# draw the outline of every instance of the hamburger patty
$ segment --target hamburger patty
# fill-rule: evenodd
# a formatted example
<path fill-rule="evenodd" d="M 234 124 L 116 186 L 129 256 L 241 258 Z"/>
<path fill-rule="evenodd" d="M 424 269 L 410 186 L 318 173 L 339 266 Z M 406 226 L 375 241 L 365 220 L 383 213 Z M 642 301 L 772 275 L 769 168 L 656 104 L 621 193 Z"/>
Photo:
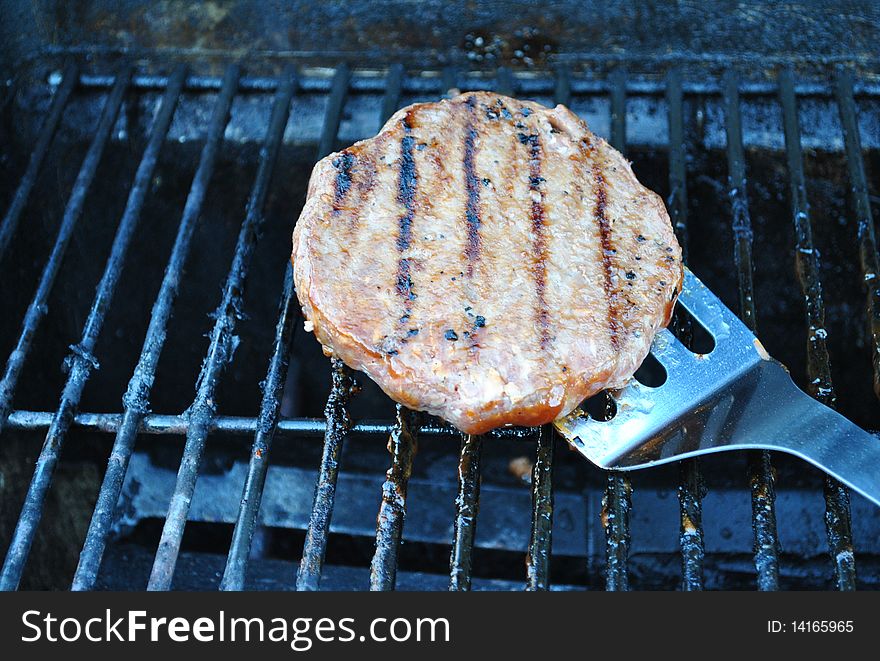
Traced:
<path fill-rule="evenodd" d="M 313 170 L 305 206 L 294 231 L 292 258 L 296 290 L 309 329 L 313 329 L 325 352 L 368 374 L 394 401 L 443 417 L 465 433 L 482 433 L 503 424 L 538 425 L 567 414 L 586 398 L 605 388 L 622 386 L 646 357 L 656 331 L 669 322 L 682 277 L 681 253 L 661 198 L 638 182 L 627 161 L 563 105 L 553 109 L 488 92 L 473 92 L 435 103 L 414 104 L 395 113 L 376 136 L 322 159 Z"/>

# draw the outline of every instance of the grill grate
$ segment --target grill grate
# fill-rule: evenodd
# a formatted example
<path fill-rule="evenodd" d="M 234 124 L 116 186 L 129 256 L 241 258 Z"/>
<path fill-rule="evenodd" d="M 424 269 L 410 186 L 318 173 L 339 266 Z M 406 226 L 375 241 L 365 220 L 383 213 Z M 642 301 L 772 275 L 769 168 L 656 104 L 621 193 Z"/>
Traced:
<path fill-rule="evenodd" d="M 419 437 L 461 437 L 449 583 L 450 590 L 470 590 L 480 494 L 482 437 L 468 436 L 398 406 L 396 422 L 352 422 L 348 407 L 355 388 L 349 369 L 332 360 L 332 385 L 323 420 L 281 418 L 281 398 L 298 310 L 289 269 L 285 272 L 275 334 L 258 418 L 217 416 L 214 398 L 217 385 L 234 352 L 234 336 L 250 260 L 258 240 L 262 213 L 295 92 L 316 89 L 328 95 L 316 152 L 319 159 L 334 149 L 348 93 L 353 88 L 382 90 L 381 121 L 397 109 L 406 86 L 405 68 L 397 62 L 383 78 L 355 76 L 345 64 L 334 68 L 332 76 L 297 76 L 291 68 L 277 79 L 243 77 L 237 66 L 228 67 L 222 79 L 189 75 L 181 65 L 168 77 L 137 74 L 126 68 L 114 76 L 81 75 L 74 64 L 65 68 L 26 169 L 0 228 L 0 260 L 12 237 L 69 100 L 77 87 L 108 90 L 100 121 L 69 198 L 58 233 L 0 385 L 0 428 L 48 431 L 0 576 L 0 589 L 15 589 L 19 584 L 65 438 L 73 426 L 116 435 L 72 587 L 76 590 L 94 589 L 137 433 L 185 435 L 186 443 L 148 587 L 170 589 L 208 434 L 223 432 L 254 434 L 245 484 L 220 588 L 243 590 L 275 432 L 324 438 L 320 470 L 296 585 L 301 590 L 319 589 L 330 527 L 342 449 L 349 434 L 389 435 L 390 464 L 382 490 L 370 576 L 370 589 L 394 589 L 405 516 L 407 489 Z M 839 69 L 832 88 L 821 81 L 796 84 L 788 69 L 773 83 L 742 83 L 732 71 L 717 81 L 685 81 L 680 69 L 672 68 L 664 81 L 630 79 L 620 68 L 605 79 L 577 79 L 564 67 L 557 70 L 551 89 L 557 103 L 569 103 L 573 93 L 610 96 L 612 145 L 625 150 L 627 94 L 664 95 L 668 106 L 670 213 L 687 258 L 688 232 L 683 98 L 687 94 L 720 95 L 724 103 L 732 228 L 742 318 L 754 331 L 756 316 L 752 278 L 752 235 L 739 96 L 777 94 L 782 108 L 799 281 L 807 305 L 808 371 L 813 397 L 833 406 L 835 398 L 824 334 L 824 305 L 806 191 L 797 106 L 798 95 L 834 95 L 840 114 L 854 207 L 858 216 L 858 241 L 874 350 L 875 389 L 880 393 L 880 288 L 878 259 L 853 94 L 880 95 L 880 89 L 854 80 L 850 71 Z M 182 416 L 150 414 L 148 402 L 182 273 L 236 93 L 246 91 L 275 95 L 255 178 L 192 405 Z M 160 110 L 156 116 L 101 280 L 79 343 L 72 346 L 64 391 L 56 412 L 12 411 L 13 396 L 48 297 L 127 91 L 163 90 Z M 199 91 L 219 92 L 142 349 L 119 414 L 78 413 L 81 394 L 98 359 L 93 355 L 156 164 L 182 93 Z M 526 588 L 533 590 L 549 589 L 553 511 L 553 458 L 556 438 L 552 428 L 498 430 L 485 437 L 535 439 L 537 456 L 532 471 L 532 521 L 527 555 Z M 756 452 L 749 459 L 757 585 L 762 590 L 779 588 L 779 545 L 775 511 L 774 474 L 769 453 Z M 680 466 L 679 501 L 683 589 L 703 588 L 705 552 L 702 503 L 706 492 L 699 461 L 690 460 Z M 608 473 L 602 521 L 606 532 L 606 588 L 628 589 L 632 483 L 626 474 Z M 826 528 L 837 587 L 846 591 L 856 586 L 848 491 L 836 482 L 825 480 Z M 536 81 L 500 67 L 492 86 L 504 94 L 534 93 Z M 437 79 L 441 93 L 459 83 L 458 71 L 448 67 Z M 690 336 L 686 319 L 673 322 L 684 339 Z"/>

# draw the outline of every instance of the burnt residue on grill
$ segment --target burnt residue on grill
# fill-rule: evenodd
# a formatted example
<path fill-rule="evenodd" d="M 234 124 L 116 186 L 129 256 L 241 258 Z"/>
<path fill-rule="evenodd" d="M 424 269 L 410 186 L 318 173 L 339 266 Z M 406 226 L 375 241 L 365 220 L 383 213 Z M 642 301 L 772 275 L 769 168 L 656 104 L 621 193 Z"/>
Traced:
<path fill-rule="evenodd" d="M 498 65 L 505 63 L 515 66 L 531 68 L 544 66 L 557 48 L 556 40 L 551 36 L 556 28 L 549 25 L 543 28 L 529 26 L 517 28 L 512 34 L 501 34 L 484 30 L 472 30 L 465 35 L 461 45 L 468 60 L 474 63 L 483 63 Z"/>

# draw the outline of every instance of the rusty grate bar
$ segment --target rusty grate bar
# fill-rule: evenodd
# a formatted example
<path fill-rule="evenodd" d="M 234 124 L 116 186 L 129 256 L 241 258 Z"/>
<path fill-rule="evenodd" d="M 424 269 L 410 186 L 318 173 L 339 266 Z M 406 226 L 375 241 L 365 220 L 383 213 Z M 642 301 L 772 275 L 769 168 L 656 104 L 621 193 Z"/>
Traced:
<path fill-rule="evenodd" d="M 632 487 L 630 478 L 622 472 L 610 471 L 607 475 L 606 491 L 603 497 L 602 518 L 606 539 L 606 589 L 610 591 L 628 590 L 628 574 L 627 561 L 630 543 L 630 516 Z M 611 93 L 611 145 L 621 153 L 625 153 L 626 145 L 626 72 L 622 69 L 617 69 L 610 75 Z"/>
<path fill-rule="evenodd" d="M 702 501 L 706 491 L 698 459 L 688 459 L 679 464 L 679 499 L 680 527 L 679 539 L 682 552 L 682 589 L 686 591 L 702 590 L 705 549 L 702 519 Z M 672 68 L 667 77 L 666 97 L 668 108 L 669 145 L 669 181 L 670 193 L 667 202 L 674 230 L 682 249 L 682 259 L 686 265 L 688 256 L 687 195 L 682 80 L 680 69 Z M 690 318 L 685 315 L 675 315 L 672 324 L 683 343 L 688 346 L 692 338 Z"/>
<path fill-rule="evenodd" d="M 196 396 L 186 412 L 190 422 L 180 467 L 147 588 L 149 590 L 165 590 L 170 589 L 189 510 L 212 420 L 216 412 L 216 388 L 225 369 L 232 361 L 237 340 L 234 334 L 237 320 L 242 316 L 241 310 L 249 267 L 264 220 L 263 209 L 288 118 L 294 83 L 291 73 L 287 72 L 277 90 L 254 182 L 219 305 L 212 316 L 215 320 L 208 349 L 198 380 Z"/>
<path fill-rule="evenodd" d="M 82 213 L 86 199 L 127 89 L 132 69 L 127 67 L 120 72 L 104 105 L 95 135 L 82 164 L 70 194 L 51 253 L 43 270 L 35 293 L 25 315 L 15 347 L 8 357 L 0 388 L 0 433 L 4 428 L 12 406 L 15 389 L 38 327 L 48 311 L 47 301 L 71 237 Z"/>
<path fill-rule="evenodd" d="M 78 78 L 78 68 L 73 62 L 65 67 L 61 83 L 54 94 L 48 114 L 40 130 L 38 139 L 31 154 L 26 168 L 7 211 L 0 225 L 0 262 L 2 260 L 20 221 L 20 217 L 27 203 L 53 139 L 70 96 L 76 85 Z"/>
<path fill-rule="evenodd" d="M 386 591 L 395 589 L 399 547 L 405 519 L 407 490 L 414 456 L 417 450 L 417 441 L 421 415 L 397 404 L 397 423 L 389 439 L 388 448 L 393 458 L 382 487 L 382 500 L 377 518 L 376 549 L 371 563 L 370 578 L 370 591 Z"/>
<path fill-rule="evenodd" d="M 472 557 L 479 505 L 482 436 L 463 434 L 458 469 L 458 493 L 456 499 L 456 513 L 453 532 L 453 543 L 450 560 L 450 591 L 467 591 L 471 589 Z"/>
<path fill-rule="evenodd" d="M 813 244 L 811 223 L 803 165 L 799 119 L 792 72 L 786 69 L 779 74 L 779 93 L 782 107 L 787 159 L 790 181 L 792 214 L 796 239 L 795 252 L 796 268 L 806 306 L 806 320 L 808 329 L 807 348 L 807 391 L 826 406 L 835 408 L 836 396 L 832 381 L 830 362 L 826 344 L 825 311 L 818 256 Z M 839 590 L 854 590 L 856 574 L 853 550 L 849 493 L 840 483 L 826 476 L 824 482 L 824 494 L 826 505 L 825 521 L 830 553 Z"/>
<path fill-rule="evenodd" d="M 149 408 L 149 397 L 159 359 L 166 336 L 166 331 L 195 228 L 214 167 L 217 153 L 228 118 L 236 87 L 239 68 L 232 66 L 226 69 L 223 87 L 217 99 L 209 125 L 205 144 L 186 201 L 175 241 L 152 312 L 140 357 L 123 399 L 124 412 L 115 428 L 116 437 L 72 586 L 73 590 L 87 590 L 94 586 L 115 509 L 139 427 Z"/>
<path fill-rule="evenodd" d="M 40 521 L 45 501 L 62 448 L 88 379 L 98 364 L 94 351 L 135 231 L 139 223 L 141 212 L 156 166 L 161 148 L 171 123 L 185 76 L 185 68 L 181 66 L 175 72 L 161 102 L 161 107 L 151 128 L 151 136 L 138 167 L 114 241 L 79 343 L 71 346 L 71 352 L 66 361 L 68 372 L 59 404 L 45 438 L 10 547 L 6 573 L 7 581 L 18 583 Z"/>

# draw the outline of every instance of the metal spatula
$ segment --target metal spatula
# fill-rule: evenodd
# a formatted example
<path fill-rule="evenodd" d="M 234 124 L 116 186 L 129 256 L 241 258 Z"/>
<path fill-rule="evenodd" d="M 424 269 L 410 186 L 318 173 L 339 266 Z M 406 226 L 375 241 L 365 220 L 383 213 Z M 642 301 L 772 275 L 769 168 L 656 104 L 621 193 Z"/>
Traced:
<path fill-rule="evenodd" d="M 714 339 L 716 347 L 708 354 L 691 353 L 669 330 L 659 331 L 651 352 L 668 373 L 665 383 L 653 388 L 632 379 L 626 387 L 609 393 L 616 406 L 616 414 L 608 421 L 595 420 L 581 408 L 554 423 L 557 429 L 581 454 L 600 467 L 627 470 L 645 468 L 685 458 L 726 450 L 763 449 L 784 451 L 807 460 L 880 506 L 880 440 L 795 387 L 785 367 L 769 356 L 753 333 L 704 285 L 687 269 L 679 302 Z"/>

